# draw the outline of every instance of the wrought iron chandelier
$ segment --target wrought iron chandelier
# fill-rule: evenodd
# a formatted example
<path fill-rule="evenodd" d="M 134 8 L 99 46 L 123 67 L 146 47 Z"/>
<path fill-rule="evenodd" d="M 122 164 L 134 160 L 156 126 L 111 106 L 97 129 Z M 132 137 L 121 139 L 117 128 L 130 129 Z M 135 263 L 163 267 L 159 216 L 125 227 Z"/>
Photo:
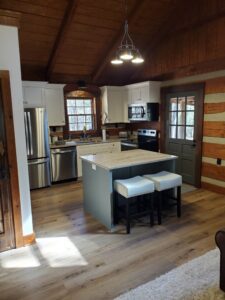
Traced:
<path fill-rule="evenodd" d="M 135 64 L 139 64 L 144 62 L 144 60 L 139 51 L 135 46 L 131 37 L 129 33 L 128 27 L 127 14 L 127 1 L 125 0 L 125 17 L 124 34 L 115 56 L 111 61 L 112 64 L 116 65 L 123 64 L 124 61 L 130 61 Z"/>

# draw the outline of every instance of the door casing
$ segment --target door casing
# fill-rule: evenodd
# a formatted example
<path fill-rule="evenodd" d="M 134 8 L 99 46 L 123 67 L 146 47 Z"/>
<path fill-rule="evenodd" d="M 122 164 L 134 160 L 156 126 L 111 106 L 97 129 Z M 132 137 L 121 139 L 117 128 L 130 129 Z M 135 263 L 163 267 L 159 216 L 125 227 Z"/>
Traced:
<path fill-rule="evenodd" d="M 12 107 L 11 95 L 10 84 L 10 78 L 9 71 L 5 70 L 0 70 L 0 86 L 3 105 L 4 114 L 5 122 L 6 140 L 8 161 L 9 166 L 10 188 L 11 196 L 12 200 L 13 216 L 14 227 L 15 237 L 15 245 L 17 248 L 23 246 L 24 244 L 23 240 L 22 223 L 21 211 L 20 196 L 18 176 L 17 160 L 14 130 L 13 116 Z"/>

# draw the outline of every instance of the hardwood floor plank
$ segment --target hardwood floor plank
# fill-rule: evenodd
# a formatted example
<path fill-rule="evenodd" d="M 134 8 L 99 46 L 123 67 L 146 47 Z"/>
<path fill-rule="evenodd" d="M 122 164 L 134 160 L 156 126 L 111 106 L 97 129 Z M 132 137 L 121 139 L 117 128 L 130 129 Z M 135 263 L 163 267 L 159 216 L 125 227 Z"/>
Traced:
<path fill-rule="evenodd" d="M 83 193 L 81 182 L 70 182 L 38 190 L 32 191 L 32 204 L 35 232 L 37 241 L 35 245 L 0 253 L 0 299 L 15 300 L 42 299 L 55 300 L 62 299 L 66 300 L 111 299 L 128 290 L 155 278 L 181 264 L 216 247 L 214 237 L 217 230 L 225 226 L 224 218 L 225 212 L 225 196 L 201 189 L 189 192 L 183 195 L 182 216 L 179 220 L 174 209 L 164 212 L 162 225 L 156 225 L 152 228 L 138 224 L 133 227 L 130 235 L 125 235 L 125 226 L 120 226 L 113 234 L 89 215 L 84 213 L 82 202 Z"/>

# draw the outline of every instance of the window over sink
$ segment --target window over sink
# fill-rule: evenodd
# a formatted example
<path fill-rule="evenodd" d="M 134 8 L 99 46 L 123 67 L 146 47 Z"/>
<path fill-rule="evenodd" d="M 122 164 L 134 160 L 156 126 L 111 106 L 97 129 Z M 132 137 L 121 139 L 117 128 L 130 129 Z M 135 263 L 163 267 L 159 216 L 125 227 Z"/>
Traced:
<path fill-rule="evenodd" d="M 64 138 L 76 138 L 81 136 L 85 127 L 88 135 L 97 135 L 100 133 L 101 125 L 101 108 L 100 99 L 101 91 L 98 86 L 90 85 L 86 85 L 81 87 L 79 84 L 67 84 L 64 88 L 65 110 L 66 121 L 66 125 L 64 128 Z"/>
<path fill-rule="evenodd" d="M 95 109 L 95 102 L 94 98 L 67 98 L 66 101 L 66 107 L 68 122 L 68 128 L 70 132 L 78 131 L 82 131 L 85 127 L 87 131 L 91 130 L 95 130 L 95 114 L 96 116 Z"/>

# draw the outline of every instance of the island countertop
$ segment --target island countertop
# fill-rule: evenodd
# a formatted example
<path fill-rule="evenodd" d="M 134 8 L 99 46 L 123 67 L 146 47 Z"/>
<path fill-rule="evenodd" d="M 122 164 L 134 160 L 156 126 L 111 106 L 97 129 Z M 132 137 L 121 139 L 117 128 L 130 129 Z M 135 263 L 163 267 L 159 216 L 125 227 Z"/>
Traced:
<path fill-rule="evenodd" d="M 124 151 L 123 151 L 115 153 L 102 153 L 94 155 L 89 155 L 81 156 L 81 160 L 82 159 L 107 170 L 119 169 L 120 168 L 133 166 L 164 161 L 172 160 L 177 159 L 177 156 L 162 153 L 149 151 L 145 150 L 137 149 L 138 150 Z"/>

